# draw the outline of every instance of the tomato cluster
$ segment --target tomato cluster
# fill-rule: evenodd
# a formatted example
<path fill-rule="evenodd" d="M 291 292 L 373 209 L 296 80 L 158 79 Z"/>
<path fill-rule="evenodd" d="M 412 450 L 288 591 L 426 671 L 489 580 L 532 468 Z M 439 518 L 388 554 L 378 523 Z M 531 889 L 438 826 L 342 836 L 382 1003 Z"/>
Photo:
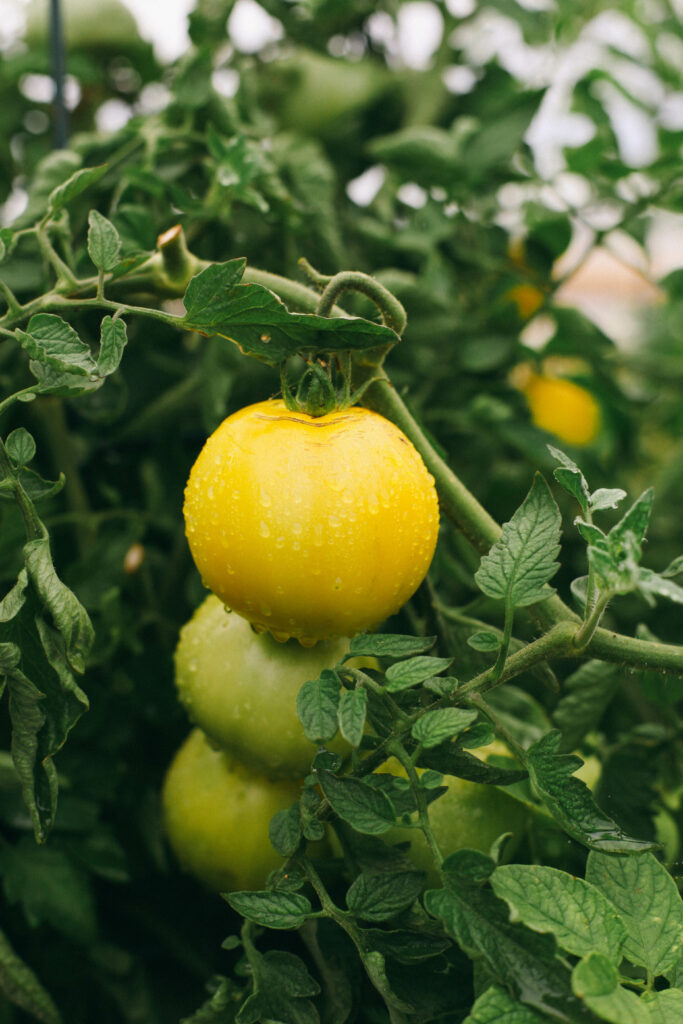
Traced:
<path fill-rule="evenodd" d="M 367 409 L 352 407 L 316 417 L 289 410 L 282 401 L 267 401 L 242 409 L 224 421 L 206 443 L 190 473 L 184 507 L 189 548 L 210 594 L 181 632 L 175 659 L 177 689 L 195 727 L 168 770 L 162 794 L 167 835 L 180 863 L 210 885 L 224 890 L 261 887 L 278 861 L 269 843 L 269 820 L 276 811 L 293 804 L 315 752 L 296 714 L 296 696 L 303 683 L 336 664 L 349 647 L 349 635 L 375 627 L 410 598 L 426 573 L 434 551 L 438 529 L 438 504 L 433 480 L 414 447 L 394 424 Z M 344 755 L 349 748 L 339 739 L 330 748 Z"/>

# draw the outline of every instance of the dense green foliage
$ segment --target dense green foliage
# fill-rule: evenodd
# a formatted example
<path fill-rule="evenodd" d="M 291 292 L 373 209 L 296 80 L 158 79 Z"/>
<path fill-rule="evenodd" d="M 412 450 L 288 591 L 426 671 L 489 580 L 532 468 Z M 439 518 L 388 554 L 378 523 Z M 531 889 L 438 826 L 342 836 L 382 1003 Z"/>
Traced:
<path fill-rule="evenodd" d="M 671 0 L 550 4 L 534 11 L 511 0 L 430 5 L 444 21 L 441 41 L 424 68 L 405 66 L 396 54 L 396 28 L 413 4 L 359 0 L 263 0 L 283 36 L 251 54 L 230 45 L 226 27 L 232 0 L 199 0 L 190 18 L 191 48 L 176 64 L 162 68 L 145 43 L 74 41 L 67 67 L 80 85 L 69 148 L 52 151 L 51 106 L 32 99 L 31 80 L 50 71 L 45 41 L 8 51 L 0 67 L 0 195 L 11 195 L 0 237 L 0 575 L 0 668 L 5 683 L 0 762 L 0 1024 L 205 1024 L 386 1022 L 673 1024 L 683 1018 L 683 907 L 676 882 L 683 785 L 680 512 L 683 501 L 682 270 L 659 280 L 660 299 L 642 318 L 637 342 L 624 347 L 556 295 L 575 269 L 603 244 L 641 259 L 658 217 L 683 210 L 680 29 Z M 437 553 L 425 583 L 379 634 L 356 636 L 349 655 L 303 684 L 297 710 L 308 739 L 324 746 L 339 732 L 355 750 L 350 764 L 328 751 L 317 753 L 298 802 L 275 817 L 269 836 L 284 865 L 259 891 L 217 896 L 180 871 L 162 832 L 160 794 L 166 768 L 191 727 L 173 686 L 173 653 L 180 629 L 206 596 L 187 546 L 182 516 L 184 483 L 206 437 L 230 412 L 277 394 L 312 362 L 403 429 L 435 478 L 443 516 Z M 443 775 L 497 787 L 522 805 L 525 834 L 441 859 L 428 808 L 444 794 Z M 536 427 L 519 384 L 521 371 L 566 376 L 591 392 L 601 409 L 598 435 L 578 449 Z M 383 834 L 410 824 L 421 829 L 435 860 L 428 887 L 402 847 L 385 845 Z M 129 105 L 130 120 L 115 132 L 96 131 L 94 121 L 111 98 Z M 573 773 L 589 755 L 602 765 L 593 793 Z M 624 105 L 639 118 L 642 148 L 635 154 L 621 118 Z M 483 762 L 472 754 L 498 737 L 512 755 Z M 373 168 L 375 192 L 358 201 L 359 178 Z M 378 668 L 349 668 L 353 655 L 378 658 Z M 376 771 L 390 756 L 401 762 L 400 776 Z M 328 833 L 328 856 L 315 844 Z"/>

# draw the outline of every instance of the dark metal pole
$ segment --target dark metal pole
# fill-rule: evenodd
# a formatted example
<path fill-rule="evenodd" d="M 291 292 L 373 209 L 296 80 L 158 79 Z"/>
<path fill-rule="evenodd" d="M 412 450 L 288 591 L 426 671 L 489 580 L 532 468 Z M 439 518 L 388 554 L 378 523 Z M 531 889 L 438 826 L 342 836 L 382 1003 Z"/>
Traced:
<path fill-rule="evenodd" d="M 50 24 L 49 28 L 51 68 L 55 89 L 54 103 L 55 109 L 55 148 L 65 148 L 68 142 L 69 133 L 68 116 L 64 94 L 65 64 L 65 51 L 63 30 L 60 6 L 60 0 L 50 0 Z"/>

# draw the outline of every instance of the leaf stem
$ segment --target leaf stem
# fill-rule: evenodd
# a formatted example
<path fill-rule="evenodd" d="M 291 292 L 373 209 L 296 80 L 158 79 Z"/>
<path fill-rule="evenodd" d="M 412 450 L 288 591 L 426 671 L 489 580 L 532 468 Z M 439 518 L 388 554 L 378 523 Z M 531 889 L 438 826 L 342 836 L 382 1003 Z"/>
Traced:
<path fill-rule="evenodd" d="M 436 863 L 440 870 L 444 859 L 432 830 L 429 818 L 428 806 L 413 760 L 399 739 L 392 739 L 387 748 L 388 752 L 397 758 L 401 764 L 408 777 L 416 802 L 420 827 L 427 840 Z"/>
<path fill-rule="evenodd" d="M 600 620 L 610 600 L 611 594 L 603 592 L 599 592 L 591 611 L 588 610 L 590 607 L 587 602 L 587 612 L 585 620 L 575 635 L 573 643 L 577 652 L 582 651 L 590 642 L 596 630 Z"/>

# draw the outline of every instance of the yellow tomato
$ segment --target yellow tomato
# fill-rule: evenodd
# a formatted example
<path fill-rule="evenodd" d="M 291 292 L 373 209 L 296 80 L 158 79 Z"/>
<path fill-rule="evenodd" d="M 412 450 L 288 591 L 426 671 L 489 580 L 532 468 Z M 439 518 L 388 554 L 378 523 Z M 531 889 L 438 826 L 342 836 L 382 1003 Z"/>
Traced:
<path fill-rule="evenodd" d="M 162 793 L 163 820 L 169 842 L 182 868 L 215 889 L 221 891 L 264 888 L 269 873 L 283 862 L 271 845 L 269 838 L 269 823 L 275 813 L 290 806 L 300 795 L 300 784 L 289 781 L 271 781 L 247 768 L 232 755 L 213 748 L 201 730 L 195 728 L 180 748 L 167 772 Z"/>
<path fill-rule="evenodd" d="M 531 373 L 522 388 L 528 404 L 533 422 L 538 427 L 545 430 L 571 445 L 584 446 L 591 444 L 595 440 L 601 425 L 600 407 L 594 396 L 585 388 L 569 380 Z"/>
<path fill-rule="evenodd" d="M 544 293 L 537 286 L 527 283 L 521 283 L 509 289 L 506 293 L 506 297 L 516 306 L 520 319 L 525 320 L 530 319 L 541 307 L 545 300 Z"/>
<path fill-rule="evenodd" d="M 184 510 L 189 547 L 206 586 L 234 610 L 279 639 L 293 636 L 308 644 L 327 636 L 347 636 L 375 626 L 402 606 L 422 581 L 431 561 L 438 533 L 438 504 L 434 483 L 415 448 L 394 424 L 368 409 L 355 407 L 316 417 L 288 410 L 283 401 L 273 400 L 250 406 L 227 418 L 207 441 L 191 471 L 186 489 Z"/>
<path fill-rule="evenodd" d="M 209 595 L 182 630 L 175 654 L 175 679 L 179 695 L 191 718 L 218 744 L 228 749 L 255 770 L 271 777 L 301 778 L 308 772 L 317 748 L 306 737 L 296 711 L 297 694 L 304 682 L 318 677 L 323 669 L 332 667 L 349 650 L 349 641 L 341 638 L 321 641 L 313 649 L 306 649 L 294 640 L 279 644 L 268 634 L 256 634 L 244 618 L 227 610 L 215 595 Z M 327 747 L 345 756 L 351 747 L 338 735 Z M 373 659 L 354 659 L 349 663 L 358 667 L 377 665 Z"/>

